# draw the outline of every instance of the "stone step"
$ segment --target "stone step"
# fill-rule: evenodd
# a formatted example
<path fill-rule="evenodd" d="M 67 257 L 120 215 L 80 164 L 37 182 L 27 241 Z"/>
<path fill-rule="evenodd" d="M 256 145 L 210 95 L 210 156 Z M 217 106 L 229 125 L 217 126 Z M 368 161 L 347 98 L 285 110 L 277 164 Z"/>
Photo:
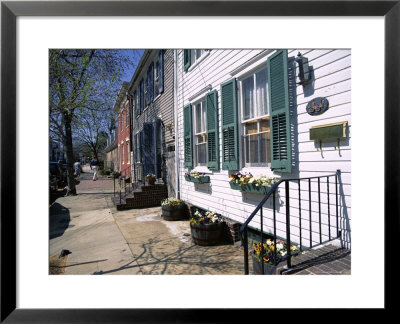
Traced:
<path fill-rule="evenodd" d="M 349 249 L 342 248 L 329 244 L 324 246 L 311 249 L 312 250 L 307 250 L 300 254 L 292 257 L 291 263 L 292 267 L 290 272 L 286 273 L 288 274 L 295 273 L 308 268 L 315 266 L 332 263 L 331 262 L 342 258 L 351 253 Z M 282 269 L 286 262 L 279 267 L 278 271 Z"/>
<path fill-rule="evenodd" d="M 135 189 L 129 188 L 125 195 L 125 190 L 123 193 L 123 197 L 120 204 L 119 196 L 112 199 L 114 204 L 118 210 L 136 208 L 142 208 L 147 207 L 160 206 L 162 200 L 168 197 L 168 193 L 167 186 L 163 184 L 157 184 L 153 185 L 142 185 Z"/>

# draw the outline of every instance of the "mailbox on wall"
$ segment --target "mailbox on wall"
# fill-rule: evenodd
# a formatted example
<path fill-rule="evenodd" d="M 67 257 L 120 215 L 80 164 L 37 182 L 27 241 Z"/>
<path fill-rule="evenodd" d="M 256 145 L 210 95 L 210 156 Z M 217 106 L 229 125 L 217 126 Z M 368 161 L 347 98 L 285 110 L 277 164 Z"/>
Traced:
<path fill-rule="evenodd" d="M 340 140 L 346 137 L 346 129 L 348 122 L 344 121 L 340 122 L 315 126 L 310 128 L 310 140 L 320 141 L 320 150 L 322 146 L 322 141 L 333 141 L 337 140 L 339 148 L 340 144 Z"/>

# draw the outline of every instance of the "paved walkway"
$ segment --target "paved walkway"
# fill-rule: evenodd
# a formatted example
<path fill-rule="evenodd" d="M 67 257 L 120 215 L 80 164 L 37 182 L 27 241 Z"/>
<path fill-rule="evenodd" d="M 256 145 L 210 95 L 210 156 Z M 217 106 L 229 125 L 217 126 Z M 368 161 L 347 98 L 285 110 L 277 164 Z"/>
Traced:
<path fill-rule="evenodd" d="M 129 210 L 125 211 L 113 211 L 115 220 L 124 236 L 142 274 L 222 274 L 226 275 L 243 274 L 243 252 L 238 245 L 223 245 L 204 247 L 193 244 L 190 235 L 190 228 L 188 220 L 182 221 L 165 221 L 160 217 L 161 213 L 161 207 L 153 207 L 153 208 Z"/>
<path fill-rule="evenodd" d="M 133 262 L 134 258 L 111 213 L 110 202 L 113 191 L 113 181 L 102 177 L 95 181 L 91 181 L 92 174 L 89 168 L 83 173 L 80 182 L 77 186 L 77 196 L 60 197 L 50 206 L 50 236 L 49 255 L 59 254 L 64 248 L 72 252 L 68 255 L 65 274 L 101 274 L 105 273 L 122 274 L 138 274 L 137 268 L 124 268 L 124 266 Z"/>
<path fill-rule="evenodd" d="M 196 246 L 191 241 L 189 221 L 164 221 L 161 217 L 161 207 L 117 211 L 110 200 L 113 195 L 113 180 L 99 176 L 99 180 L 92 182 L 92 173 L 87 165 L 77 187 L 77 196 L 60 197 L 50 206 L 50 244 L 49 255 L 59 254 L 63 248 L 72 252 L 68 257 L 64 274 L 163 274 L 167 275 L 188 274 L 203 274 L 242 275 L 244 267 L 243 260 L 243 251 L 238 244 L 207 247 Z M 346 250 L 324 248 L 319 250 L 315 264 L 306 263 L 306 255 L 297 257 L 293 264 L 298 266 L 295 275 L 310 274 L 350 274 L 350 253 Z M 249 264 L 251 274 L 253 267 Z"/>

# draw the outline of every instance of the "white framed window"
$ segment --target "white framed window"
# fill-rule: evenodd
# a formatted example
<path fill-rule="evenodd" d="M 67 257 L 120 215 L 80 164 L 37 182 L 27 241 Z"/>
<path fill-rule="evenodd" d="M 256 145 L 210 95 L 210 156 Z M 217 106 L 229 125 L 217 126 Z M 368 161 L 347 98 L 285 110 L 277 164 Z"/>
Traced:
<path fill-rule="evenodd" d="M 206 120 L 206 103 L 204 98 L 199 101 L 193 104 L 193 115 L 194 147 L 194 166 L 207 166 L 207 160 L 206 156 L 207 152 L 207 143 Z"/>
<path fill-rule="evenodd" d="M 208 49 L 194 49 L 190 50 L 190 66 L 189 70 L 191 70 L 198 64 L 206 58 L 210 52 L 210 50 Z"/>
<path fill-rule="evenodd" d="M 270 152 L 270 133 L 269 114 L 268 91 L 268 76 L 266 66 L 262 66 L 243 76 L 239 81 L 239 89 L 241 125 L 241 147 L 242 165 L 245 167 L 264 167 L 269 166 L 271 161 Z"/>
<path fill-rule="evenodd" d="M 208 51 L 204 49 L 192 49 L 191 52 L 191 63 L 192 65 L 195 64 L 200 61 L 200 58 Z"/>

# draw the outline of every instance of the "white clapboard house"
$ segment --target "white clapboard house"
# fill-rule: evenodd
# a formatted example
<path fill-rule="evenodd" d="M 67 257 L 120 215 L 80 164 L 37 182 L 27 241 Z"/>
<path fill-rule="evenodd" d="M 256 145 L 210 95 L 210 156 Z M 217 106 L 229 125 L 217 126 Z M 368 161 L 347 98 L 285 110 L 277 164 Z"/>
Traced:
<path fill-rule="evenodd" d="M 179 183 L 178 195 L 183 200 L 196 207 L 218 213 L 242 226 L 247 223 L 249 231 L 263 230 L 266 234 L 275 234 L 279 238 L 286 239 L 289 231 L 291 241 L 308 248 L 328 241 L 350 247 L 351 240 L 351 51 L 344 49 L 287 49 L 279 50 L 263 49 L 205 50 L 175 50 L 177 139 Z M 266 195 L 255 192 L 231 189 L 230 175 L 238 172 L 275 177 L 282 180 L 270 196 L 250 221 L 249 218 Z M 188 181 L 184 175 L 194 171 L 209 175 L 209 182 L 199 183 Z"/>

